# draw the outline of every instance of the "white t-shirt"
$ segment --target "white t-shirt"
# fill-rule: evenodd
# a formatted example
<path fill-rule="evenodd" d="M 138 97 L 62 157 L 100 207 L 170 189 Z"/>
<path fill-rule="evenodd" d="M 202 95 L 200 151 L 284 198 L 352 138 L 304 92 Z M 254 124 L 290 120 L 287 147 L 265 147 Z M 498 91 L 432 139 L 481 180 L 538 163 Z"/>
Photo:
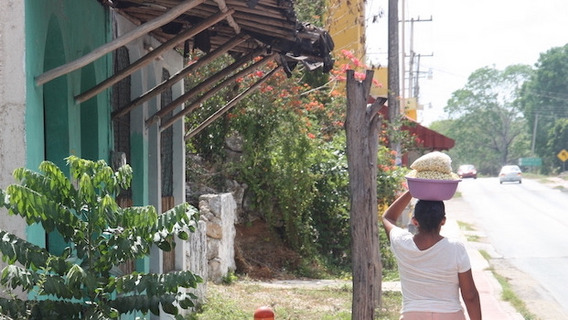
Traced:
<path fill-rule="evenodd" d="M 444 238 L 431 247 L 425 250 L 420 250 L 413 241 L 413 234 L 396 226 L 390 232 L 391 248 L 397 260 L 401 282 L 403 298 L 403 312 L 416 311 L 414 312 L 424 311 L 446 313 L 456 312 L 462 309 L 459 296 L 459 288 L 458 273 L 462 273 L 471 269 L 470 261 L 463 243 L 457 241 Z"/>

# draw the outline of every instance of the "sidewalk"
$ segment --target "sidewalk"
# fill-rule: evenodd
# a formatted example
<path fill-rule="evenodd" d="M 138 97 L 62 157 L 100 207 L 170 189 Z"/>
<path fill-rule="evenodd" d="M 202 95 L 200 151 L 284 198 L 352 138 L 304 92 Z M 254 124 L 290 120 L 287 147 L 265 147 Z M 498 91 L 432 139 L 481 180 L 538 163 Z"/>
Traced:
<path fill-rule="evenodd" d="M 465 243 L 470 258 L 474 280 L 480 295 L 482 313 L 483 319 L 496 320 L 524 320 L 523 316 L 516 311 L 509 303 L 501 299 L 501 286 L 488 268 L 489 264 L 476 248 L 469 243 L 464 233 L 460 228 L 458 224 L 458 217 L 462 214 L 466 214 L 460 204 L 459 200 L 445 202 L 447 217 L 446 223 L 442 228 L 442 234 L 447 237 L 459 239 Z"/>

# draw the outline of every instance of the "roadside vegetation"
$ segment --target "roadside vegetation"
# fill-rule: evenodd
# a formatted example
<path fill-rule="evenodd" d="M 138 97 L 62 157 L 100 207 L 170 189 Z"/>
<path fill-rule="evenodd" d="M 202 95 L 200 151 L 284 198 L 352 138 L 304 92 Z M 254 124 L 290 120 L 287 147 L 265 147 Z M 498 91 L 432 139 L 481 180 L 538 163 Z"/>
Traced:
<path fill-rule="evenodd" d="M 245 225 L 259 219 L 267 223 L 287 247 L 295 251 L 303 261 L 286 267 L 286 272 L 300 276 L 311 274 L 326 277 L 339 276 L 351 270 L 350 204 L 344 127 L 346 99 L 344 89 L 345 69 L 365 70 L 366 66 L 349 52 L 344 52 L 329 75 L 316 70 L 309 72 L 299 63 L 292 73 L 278 72 L 255 92 L 191 139 L 187 140 L 187 149 L 191 154 L 187 167 L 188 183 L 201 183 L 218 192 L 230 192 L 236 183 L 245 186 L 242 217 L 251 217 L 249 221 L 241 221 Z M 394 199 L 403 186 L 406 169 L 394 165 L 397 154 L 387 147 L 389 139 L 400 141 L 404 152 L 411 146 L 410 139 L 385 122 L 382 128 L 378 160 L 377 192 L 380 212 Z M 186 119 L 186 127 L 193 128 L 216 112 L 218 108 L 239 93 L 239 86 L 253 82 L 277 65 L 269 62 L 266 68 L 237 80 L 235 87 L 226 90 L 217 97 L 206 102 Z M 308 21 L 317 26 L 322 26 L 326 8 L 324 1 L 300 1 L 295 5 L 300 21 Z M 230 62 L 229 58 L 208 65 L 208 69 L 192 76 L 186 84 L 190 87 Z M 394 264 L 390 261 L 388 250 L 381 249 L 385 274 L 391 272 Z M 193 154 L 206 164 L 207 170 L 203 170 L 191 162 Z M 238 153 L 227 149 L 228 140 L 237 141 Z M 197 206 L 198 196 L 189 200 Z"/>
<path fill-rule="evenodd" d="M 294 265 L 281 266 L 287 273 L 299 277 L 342 278 L 351 271 L 350 209 L 344 125 L 346 98 L 341 88 L 346 69 L 364 70 L 366 66 L 349 52 L 343 52 L 331 74 L 307 72 L 299 62 L 293 72 L 280 72 L 260 86 L 259 90 L 187 142 L 188 157 L 187 170 L 188 183 L 198 183 L 220 192 L 232 191 L 233 181 L 245 187 L 242 216 L 263 219 L 288 248 L 296 252 L 302 261 Z M 19 261 L 25 268 L 13 267 L 2 275 L 2 284 L 12 288 L 21 287 L 40 296 L 53 295 L 75 305 L 75 299 L 88 299 L 91 313 L 101 312 L 109 317 L 132 311 L 155 311 L 159 300 L 166 311 L 177 314 L 176 304 L 190 308 L 194 297 L 177 294 L 177 283 L 194 288 L 202 279 L 190 273 L 153 278 L 142 284 L 134 278 L 125 276 L 120 284 L 111 281 L 111 267 L 145 256 L 154 242 L 162 249 L 170 250 L 173 236 L 188 237 L 180 226 L 189 228 L 193 222 L 181 217 L 190 207 L 178 208 L 167 214 L 168 221 L 160 221 L 152 208 L 139 209 L 153 218 L 142 222 L 133 211 L 120 218 L 135 230 L 111 229 L 121 212 L 113 199 L 120 186 L 127 188 L 129 172 L 115 172 L 101 164 L 70 158 L 80 191 L 50 164 L 43 164 L 56 183 L 65 183 L 59 194 L 54 194 L 40 181 L 22 194 L 7 201 L 4 193 L 0 194 L 2 205 L 27 219 L 28 224 L 41 223 L 48 232 L 59 230 L 65 241 L 76 243 L 75 252 L 30 256 L 15 252 L 36 252 L 37 248 L 27 244 L 6 242 L 2 243 L 3 259 L 11 263 Z M 433 123 L 431 128 L 455 140 L 455 147 L 448 151 L 455 165 L 472 162 L 483 175 L 495 176 L 502 165 L 527 157 L 540 157 L 543 164 L 535 174 L 557 174 L 563 165 L 556 156 L 568 140 L 568 76 L 568 45 L 542 54 L 535 66 L 516 65 L 500 70 L 486 66 L 471 74 L 464 88 L 454 92 L 445 109 L 451 118 Z M 336 287 L 292 289 L 268 288 L 244 281 L 246 274 L 228 276 L 224 285 L 209 284 L 208 302 L 188 319 L 250 319 L 256 307 L 268 304 L 276 310 L 280 319 L 350 319 L 352 288 L 348 285 Z M 377 171 L 377 194 L 380 215 L 404 187 L 406 169 L 394 164 L 401 155 L 388 148 L 389 144 L 401 142 L 401 154 L 407 151 L 428 152 L 415 147 L 414 139 L 395 129 L 399 118 L 381 126 Z M 238 94 L 240 87 L 255 81 L 277 66 L 273 61 L 264 69 L 237 80 L 234 87 L 227 88 L 185 118 L 187 129 L 195 128 Z M 322 27 L 326 9 L 324 1 L 301 0 L 295 5 L 300 19 Z M 379 227 L 383 281 L 398 280 L 398 272 L 383 229 Z M 383 292 L 379 319 L 398 319 L 401 302 L 400 292 Z M 38 301 L 35 307 L 15 298 L 16 303 L 1 299 L 0 312 L 17 315 L 58 301 Z M 187 87 L 193 86 L 232 61 L 230 57 L 223 57 L 187 79 Z M 154 301 L 108 300 L 116 292 L 137 294 L 157 286 Z M 496 275 L 501 280 L 508 297 L 529 320 L 531 316 L 507 285 L 505 278 Z M 85 204 L 69 212 L 60 212 L 57 205 L 64 201 Z M 237 156 L 227 148 L 229 140 L 238 142 Z M 33 182 L 34 174 L 26 171 L 22 184 Z M 133 250 L 138 235 L 145 241 L 138 251 Z M 206 163 L 207 171 L 194 163 L 196 157 Z M 44 206 L 30 212 L 24 211 L 34 204 Z M 79 264 L 71 264 L 63 258 L 76 259 Z M 199 59 L 202 53 L 194 52 L 191 59 Z M 43 214 L 47 207 L 54 216 Z M 84 214 L 83 220 L 74 217 L 78 213 Z M 37 194 L 38 199 L 23 201 Z M 86 212 L 82 208 L 101 208 Z M 153 231 L 139 235 L 141 229 Z M 125 181 L 113 181 L 114 175 Z M 154 219 L 158 225 L 147 225 Z M 189 199 L 195 206 L 198 199 Z"/>
<path fill-rule="evenodd" d="M 469 77 L 464 87 L 453 92 L 444 109 L 449 116 L 448 120 L 436 121 L 429 127 L 455 140 L 455 147 L 448 151 L 455 164 L 470 163 L 475 165 L 480 175 L 496 176 L 501 166 L 508 164 L 520 164 L 524 172 L 528 172 L 549 175 L 557 175 L 564 170 L 563 163 L 557 156 L 566 146 L 568 139 L 568 109 L 566 91 L 568 87 L 568 66 L 565 62 L 568 58 L 568 45 L 552 48 L 542 53 L 534 66 L 522 65 L 510 65 L 501 70 L 491 67 L 483 67 L 473 72 Z M 524 166 L 518 161 L 523 158 L 540 158 L 543 166 Z"/>
<path fill-rule="evenodd" d="M 492 272 L 493 274 L 498 281 L 502 288 L 502 292 L 501 296 L 503 300 L 508 302 L 522 315 L 525 320 L 535 320 L 538 318 L 529 311 L 525 303 L 517 295 L 510 285 L 506 277 L 497 273 L 493 269 Z"/>
<path fill-rule="evenodd" d="M 0 279 L 3 294 L 0 298 L 0 319 L 117 319 L 122 315 L 160 314 L 160 309 L 176 319 L 182 319 L 178 310 L 193 307 L 196 296 L 179 289 L 194 288 L 204 280 L 187 270 L 167 273 L 124 272 L 124 268 L 149 255 L 152 245 L 164 251 L 170 251 L 175 245 L 174 238 L 187 240 L 199 218 L 198 211 L 185 202 L 159 215 L 153 206 L 120 208 L 115 199 L 121 191 L 129 188 L 132 180 L 132 168 L 128 165 L 123 165 L 115 171 L 102 160 L 96 162 L 71 156 L 67 160 L 68 168 L 59 168 L 51 162 L 45 161 L 40 164 L 38 172 L 25 168 L 16 169 L 13 175 L 17 182 L 0 191 L 0 206 L 6 208 L 9 214 L 21 216 L 30 227 L 37 223 L 49 234 L 46 248 L 27 241 L 7 231 L 0 230 L 2 260 L 8 264 L 1 272 Z M 57 236 L 66 245 L 58 247 L 54 245 Z M 22 299 L 20 292 L 28 293 L 28 299 Z M 70 173 L 71 178 L 66 177 L 65 172 Z"/>
<path fill-rule="evenodd" d="M 262 306 L 269 306 L 274 312 L 277 319 L 330 320 L 351 320 L 351 308 L 352 288 L 350 282 L 339 281 L 337 285 L 317 286 L 304 285 L 292 288 L 285 286 L 264 286 L 252 281 L 240 281 L 229 285 L 208 285 L 209 294 L 208 302 L 196 313 L 186 319 L 191 320 L 237 320 L 252 319 L 255 310 Z M 402 304 L 402 297 L 400 292 L 394 291 L 385 291 L 382 296 L 382 302 L 375 320 L 398 320 L 400 316 L 400 308 Z"/>

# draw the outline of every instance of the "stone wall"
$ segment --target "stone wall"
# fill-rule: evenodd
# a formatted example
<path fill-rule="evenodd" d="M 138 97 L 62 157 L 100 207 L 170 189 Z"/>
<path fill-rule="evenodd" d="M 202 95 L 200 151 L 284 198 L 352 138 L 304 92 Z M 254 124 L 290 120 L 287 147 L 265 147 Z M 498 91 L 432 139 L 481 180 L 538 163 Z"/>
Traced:
<path fill-rule="evenodd" d="M 217 283 L 222 282 L 223 278 L 231 272 L 235 271 L 236 267 L 235 261 L 234 242 L 236 232 L 235 228 L 236 216 L 236 203 L 231 193 L 225 193 L 221 194 L 211 194 L 199 196 L 199 209 L 202 221 L 206 223 L 207 247 L 206 259 L 208 268 L 207 275 L 207 280 Z"/>
<path fill-rule="evenodd" d="M 236 211 L 236 204 L 231 192 L 221 194 L 204 194 L 199 197 L 199 204 L 200 220 L 197 224 L 195 232 L 189 234 L 189 240 L 176 244 L 183 249 L 183 260 L 179 266 L 203 278 L 203 283 L 199 284 L 196 289 L 188 290 L 197 296 L 196 305 L 202 305 L 206 302 L 207 284 L 209 280 L 219 284 L 227 274 L 235 270 L 234 248 Z M 184 316 L 196 310 L 187 310 Z"/>
<path fill-rule="evenodd" d="M 207 286 L 208 270 L 206 257 L 207 255 L 207 247 L 206 224 L 204 221 L 199 221 L 194 232 L 189 234 L 189 238 L 184 247 L 186 263 L 187 269 L 193 273 L 203 278 L 204 282 L 198 285 L 196 289 L 191 289 L 190 292 L 196 295 L 198 298 L 196 302 L 201 305 L 201 304 L 205 303 L 205 299 L 207 290 Z"/>

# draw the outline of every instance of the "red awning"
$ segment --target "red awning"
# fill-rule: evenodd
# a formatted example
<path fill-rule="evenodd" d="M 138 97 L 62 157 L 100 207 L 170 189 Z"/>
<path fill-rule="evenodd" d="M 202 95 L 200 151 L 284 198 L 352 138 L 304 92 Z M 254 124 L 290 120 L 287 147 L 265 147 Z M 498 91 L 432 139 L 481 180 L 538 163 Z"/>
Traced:
<path fill-rule="evenodd" d="M 433 151 L 439 151 L 448 150 L 454 147 L 455 141 L 435 131 L 423 126 L 408 117 L 407 119 L 412 122 L 412 124 L 403 126 L 402 129 L 408 131 L 416 140 L 416 142 L 419 147 Z"/>
<path fill-rule="evenodd" d="M 418 147 L 423 148 L 427 150 L 434 151 L 442 151 L 451 149 L 455 144 L 454 140 L 443 135 L 433 130 L 423 126 L 418 123 L 409 117 L 405 117 L 410 124 L 402 126 L 402 129 L 408 131 L 412 137 L 416 138 L 416 143 Z M 385 119 L 389 119 L 388 112 L 388 106 L 384 105 L 380 110 L 379 113 L 381 113 Z M 371 103 L 374 101 L 368 101 Z"/>

